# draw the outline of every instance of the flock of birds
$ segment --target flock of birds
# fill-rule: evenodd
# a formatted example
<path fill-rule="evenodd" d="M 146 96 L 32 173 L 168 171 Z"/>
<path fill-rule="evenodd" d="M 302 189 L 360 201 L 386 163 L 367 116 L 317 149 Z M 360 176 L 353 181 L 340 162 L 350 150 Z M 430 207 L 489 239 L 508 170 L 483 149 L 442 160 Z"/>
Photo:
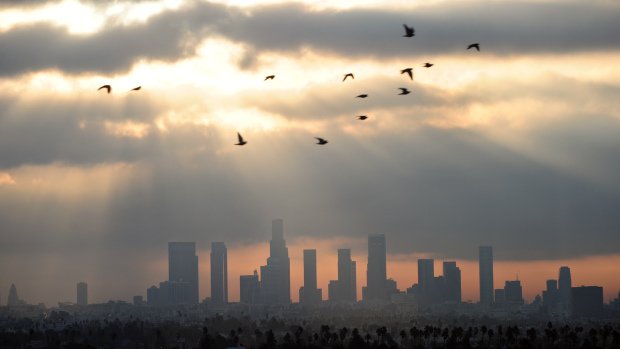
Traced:
<path fill-rule="evenodd" d="M 409 38 L 415 36 L 415 31 L 413 27 L 403 24 L 405 32 L 403 36 Z M 404 69 L 400 70 L 400 74 L 407 74 L 412 81 L 413 79 L 413 68 L 409 67 Z M 238 142 L 233 145 L 243 146 L 248 143 L 238 131 L 237 134 Z M 317 141 L 316 145 L 324 145 L 328 143 L 326 139 L 319 137 L 314 137 Z M 467 46 L 467 50 L 474 48 L 479 52 L 480 50 L 480 43 L 473 43 Z M 98 91 L 104 89 L 110 94 L 112 90 L 111 85 L 107 84 L 98 88 Z M 407 88 L 399 87 L 400 93 L 397 95 L 407 95 L 411 93 Z M 354 74 L 352 73 L 346 73 L 341 82 L 345 82 L 348 78 L 355 79 Z M 366 120 L 369 116 L 365 115 L 360 115 L 355 118 L 362 121 Z M 425 68 L 430 68 L 435 64 L 427 62 L 421 66 Z M 275 75 L 269 75 L 265 77 L 264 81 L 275 79 Z M 367 98 L 369 94 L 359 94 L 354 98 Z M 139 91 L 142 86 L 138 86 L 128 91 Z"/>

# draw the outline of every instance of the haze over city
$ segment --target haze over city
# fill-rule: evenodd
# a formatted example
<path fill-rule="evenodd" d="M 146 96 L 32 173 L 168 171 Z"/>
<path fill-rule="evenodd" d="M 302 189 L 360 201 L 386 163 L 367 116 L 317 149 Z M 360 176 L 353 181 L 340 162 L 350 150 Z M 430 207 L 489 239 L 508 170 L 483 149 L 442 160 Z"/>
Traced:
<path fill-rule="evenodd" d="M 615 298 L 620 290 L 620 114 L 617 103 L 620 77 L 620 4 L 610 1 L 366 1 L 223 1 L 5 2 L 0 5 L 0 295 L 5 305 L 11 284 L 17 285 L 21 299 L 50 306 L 75 299 L 76 282 L 87 281 L 90 301 L 129 300 L 168 277 L 168 242 L 195 241 L 199 264 L 199 300 L 210 297 L 210 243 L 221 240 L 228 247 L 229 301 L 239 301 L 239 276 L 253 273 L 269 255 L 272 219 L 283 218 L 290 262 L 291 296 L 295 303 L 303 280 L 303 249 L 317 249 L 318 284 L 325 300 L 329 281 L 337 278 L 337 249 L 348 248 L 357 264 L 358 295 L 366 281 L 367 236 L 385 234 L 388 274 L 403 291 L 418 282 L 417 259 L 426 258 L 455 261 L 462 270 L 463 301 L 479 302 L 478 246 L 493 246 L 496 288 L 519 276 L 527 303 L 539 295 L 547 279 L 557 278 L 559 266 L 571 266 L 574 285 L 602 285 L 605 303 Z M 415 27 L 414 37 L 404 37 L 403 23 Z M 412 78 L 400 73 L 412 67 Z M 466 48 L 479 42 L 479 50 Z"/>

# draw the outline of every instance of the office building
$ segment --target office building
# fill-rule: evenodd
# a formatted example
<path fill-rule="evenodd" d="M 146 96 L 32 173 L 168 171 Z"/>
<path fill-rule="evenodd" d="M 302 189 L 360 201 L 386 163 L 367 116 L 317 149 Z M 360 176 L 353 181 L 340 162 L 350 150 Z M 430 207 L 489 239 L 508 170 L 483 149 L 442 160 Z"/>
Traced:
<path fill-rule="evenodd" d="M 480 292 L 480 304 L 485 305 L 491 305 L 493 302 L 493 292 L 494 288 L 493 273 L 493 254 L 491 246 L 479 246 L 479 270 Z"/>
<path fill-rule="evenodd" d="M 558 309 L 559 301 L 558 284 L 557 280 L 551 279 L 546 281 L 546 288 L 542 294 L 542 298 L 543 306 L 546 312 L 550 314 L 555 314 L 560 310 Z"/>
<path fill-rule="evenodd" d="M 562 266 L 559 271 L 558 288 L 559 304 L 560 312 L 565 315 L 569 315 L 572 307 L 571 303 L 572 285 L 571 275 L 570 268 L 566 266 Z"/>
<path fill-rule="evenodd" d="M 168 246 L 169 256 L 169 294 L 168 301 L 172 304 L 195 304 L 199 303 L 198 261 L 194 242 L 169 242 Z"/>
<path fill-rule="evenodd" d="M 255 304 L 260 303 L 260 286 L 259 277 L 256 269 L 252 275 L 240 275 L 240 302 L 246 304 Z"/>
<path fill-rule="evenodd" d="M 580 287 L 571 287 L 571 315 L 574 317 L 580 317 L 595 318 L 603 316 L 604 312 L 603 287 L 595 286 L 580 286 Z"/>
<path fill-rule="evenodd" d="M 227 255 L 227 248 L 223 242 L 212 242 L 211 247 L 210 261 L 211 273 L 211 301 L 215 304 L 224 304 L 228 303 Z"/>
<path fill-rule="evenodd" d="M 270 242 L 270 255 L 267 260 L 267 264 L 261 267 L 261 295 L 265 304 L 289 304 L 291 300 L 290 297 L 290 261 L 285 241 L 283 237 L 283 220 L 277 219 L 272 221 L 272 238 Z"/>
<path fill-rule="evenodd" d="M 322 297 L 322 290 L 317 288 L 317 263 L 316 250 L 312 249 L 307 249 L 303 251 L 304 277 L 304 284 L 299 290 L 299 300 L 300 304 L 308 306 L 320 304 Z"/>
<path fill-rule="evenodd" d="M 16 306 L 21 304 L 20 299 L 19 299 L 16 287 L 14 284 L 11 284 L 7 301 L 7 306 Z"/>
<path fill-rule="evenodd" d="M 504 292 L 504 300 L 507 304 L 514 305 L 520 305 L 524 304 L 522 293 L 522 288 L 521 284 L 519 280 L 512 281 L 505 281 Z"/>
<path fill-rule="evenodd" d="M 82 306 L 86 306 L 88 303 L 88 285 L 84 282 L 80 282 L 76 284 L 77 298 L 77 305 Z"/>
<path fill-rule="evenodd" d="M 367 275 L 367 286 L 363 288 L 362 297 L 363 300 L 388 300 L 389 298 L 386 281 L 387 281 L 386 260 L 386 242 L 385 235 L 382 234 L 378 235 L 372 235 L 368 236 L 368 252 Z"/>
<path fill-rule="evenodd" d="M 443 264 L 444 290 L 444 301 L 451 303 L 461 303 L 462 298 L 461 283 L 461 273 L 460 268 L 458 268 L 455 261 L 444 261 Z"/>

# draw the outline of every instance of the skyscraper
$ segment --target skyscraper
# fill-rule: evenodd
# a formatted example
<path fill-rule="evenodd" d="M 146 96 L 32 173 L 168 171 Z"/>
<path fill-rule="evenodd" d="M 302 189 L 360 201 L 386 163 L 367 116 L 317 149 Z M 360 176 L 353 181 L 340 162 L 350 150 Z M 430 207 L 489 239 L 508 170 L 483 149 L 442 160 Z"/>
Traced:
<path fill-rule="evenodd" d="M 84 282 L 80 282 L 76 284 L 77 298 L 77 305 L 82 306 L 86 306 L 88 303 L 88 285 Z"/>
<path fill-rule="evenodd" d="M 351 261 L 351 292 L 350 299 L 355 302 L 357 301 L 357 290 L 356 265 L 356 261 Z"/>
<path fill-rule="evenodd" d="M 211 265 L 211 301 L 216 304 L 224 304 L 228 303 L 228 290 L 227 267 L 227 248 L 223 242 L 212 242 L 211 247 L 210 261 Z"/>
<path fill-rule="evenodd" d="M 260 302 L 260 284 L 258 274 L 256 269 L 252 275 L 240 275 L 240 302 L 246 304 L 254 304 Z"/>
<path fill-rule="evenodd" d="M 449 302 L 460 303 L 462 299 L 461 292 L 461 272 L 454 261 L 443 261 L 443 273 L 445 285 L 445 301 Z"/>
<path fill-rule="evenodd" d="M 434 281 L 434 259 L 418 259 L 418 284 L 423 288 L 430 288 Z"/>
<path fill-rule="evenodd" d="M 368 235 L 368 252 L 367 275 L 367 286 L 363 288 L 363 300 L 387 300 L 389 297 L 386 287 L 387 276 L 386 273 L 386 244 L 385 235 L 382 234 L 378 235 Z"/>
<path fill-rule="evenodd" d="M 285 241 L 283 237 L 283 220 L 279 219 L 272 220 L 272 238 L 270 242 L 270 255 L 265 266 L 261 266 L 261 290 L 263 301 L 267 304 L 290 304 L 290 261 Z"/>
<path fill-rule="evenodd" d="M 338 300 L 350 300 L 353 292 L 351 287 L 352 285 L 352 276 L 353 274 L 352 270 L 351 249 L 338 249 Z"/>
<path fill-rule="evenodd" d="M 572 285 L 570 268 L 566 266 L 562 266 L 559 270 L 558 289 L 559 302 L 560 312 L 564 314 L 569 314 L 572 308 L 571 301 L 571 293 Z"/>
<path fill-rule="evenodd" d="M 13 284 L 11 284 L 7 301 L 7 306 L 16 306 L 20 304 L 20 301 L 17 293 L 16 286 Z"/>
<path fill-rule="evenodd" d="M 523 304 L 524 302 L 522 295 L 522 288 L 520 280 L 514 280 L 512 281 L 505 281 L 504 294 L 505 302 L 512 305 L 519 304 Z"/>
<path fill-rule="evenodd" d="M 304 305 L 315 305 L 321 302 L 322 298 L 322 290 L 317 288 L 317 267 L 316 250 L 312 249 L 307 249 L 303 251 L 304 271 L 304 284 L 299 291 L 299 302 Z"/>
<path fill-rule="evenodd" d="M 546 290 L 543 291 L 543 306 L 548 313 L 553 314 L 558 312 L 559 297 L 558 290 L 558 283 L 556 279 L 551 279 L 546 281 Z"/>
<path fill-rule="evenodd" d="M 493 303 L 494 282 L 493 281 L 493 254 L 491 246 L 479 246 L 479 270 L 480 292 L 480 304 L 489 305 Z"/>
<path fill-rule="evenodd" d="M 169 254 L 169 281 L 170 293 L 169 302 L 173 304 L 197 304 L 199 301 L 198 264 L 198 256 L 196 256 L 195 242 L 169 242 L 168 246 Z"/>

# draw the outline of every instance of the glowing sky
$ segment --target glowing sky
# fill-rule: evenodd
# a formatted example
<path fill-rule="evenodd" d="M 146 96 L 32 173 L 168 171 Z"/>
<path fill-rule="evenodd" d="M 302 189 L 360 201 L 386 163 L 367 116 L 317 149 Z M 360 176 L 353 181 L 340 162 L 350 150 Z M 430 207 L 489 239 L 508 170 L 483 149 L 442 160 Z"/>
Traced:
<path fill-rule="evenodd" d="M 87 280 L 94 300 L 127 299 L 166 278 L 166 242 L 177 240 L 196 241 L 206 263 L 210 241 L 225 241 L 234 256 L 269 239 L 271 218 L 284 218 L 291 255 L 300 258 L 302 248 L 319 248 L 321 285 L 335 272 L 335 248 L 352 246 L 354 255 L 363 258 L 367 234 L 382 233 L 387 236 L 390 273 L 404 290 L 416 281 L 415 257 L 421 255 L 462 261 L 465 299 L 477 300 L 475 261 L 478 245 L 493 245 L 498 263 L 497 288 L 518 272 L 530 299 L 543 287 L 542 279 L 556 276 L 559 265 L 575 266 L 574 280 L 604 285 L 607 299 L 619 290 L 618 257 L 620 250 L 620 83 L 620 4 L 614 1 L 304 1 L 225 1 L 113 1 L 3 2 L 0 6 L 0 295 L 5 295 L 13 281 L 26 301 L 49 303 L 73 299 L 76 281 Z M 229 261 L 232 294 L 236 294 L 239 273 L 249 273 L 267 258 L 266 253 Z M 403 22 L 416 27 L 416 37 L 403 39 Z M 405 67 L 414 67 L 414 82 L 398 72 Z M 244 147 L 235 147 L 237 131 L 250 142 Z M 464 49 L 472 42 L 481 43 L 481 53 Z M 313 137 L 328 138 L 328 146 L 316 146 Z M 208 264 L 202 264 L 200 279 L 208 280 Z M 112 84 L 111 95 L 96 89 L 103 84 Z M 408 87 L 412 94 L 398 97 L 398 87 Z M 201 281 L 201 297 L 208 296 L 208 285 Z M 355 80 L 340 81 L 347 72 L 355 73 Z M 366 267 L 358 263 L 360 287 Z M 363 113 L 370 117 L 364 123 L 354 118 Z M 420 66 L 425 62 L 435 63 L 429 70 Z M 273 81 L 262 81 L 269 74 L 277 75 Z M 353 98 L 367 92 L 367 100 Z M 141 91 L 127 92 L 140 84 Z"/>

